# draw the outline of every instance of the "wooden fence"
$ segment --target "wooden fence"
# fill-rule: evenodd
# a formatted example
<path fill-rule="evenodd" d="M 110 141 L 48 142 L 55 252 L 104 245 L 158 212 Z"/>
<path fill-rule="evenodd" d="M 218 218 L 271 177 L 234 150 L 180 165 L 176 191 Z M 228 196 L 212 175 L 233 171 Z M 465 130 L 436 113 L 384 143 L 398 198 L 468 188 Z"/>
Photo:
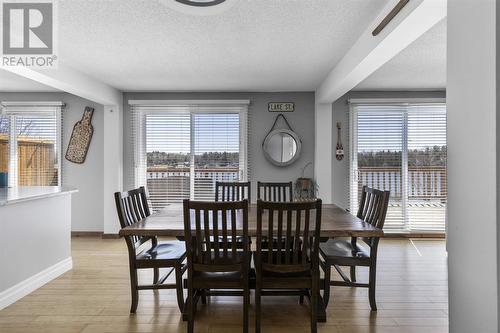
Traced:
<path fill-rule="evenodd" d="M 17 140 L 18 142 L 18 186 L 53 186 L 58 185 L 58 172 L 56 164 L 55 143 L 51 141 L 45 141 L 28 137 L 19 136 Z M 4 135 L 0 137 L 0 172 L 8 172 L 9 145 L 7 136 Z"/>

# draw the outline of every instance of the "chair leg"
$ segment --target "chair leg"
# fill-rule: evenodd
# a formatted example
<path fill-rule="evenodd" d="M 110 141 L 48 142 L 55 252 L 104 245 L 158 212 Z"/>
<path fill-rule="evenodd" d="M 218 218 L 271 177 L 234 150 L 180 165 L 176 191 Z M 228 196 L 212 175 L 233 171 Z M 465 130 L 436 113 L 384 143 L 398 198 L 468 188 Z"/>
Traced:
<path fill-rule="evenodd" d="M 260 282 L 258 277 L 256 280 L 255 297 L 255 331 L 256 333 L 260 333 L 261 331 L 261 280 Z"/>
<path fill-rule="evenodd" d="M 376 264 L 372 263 L 370 267 L 369 276 L 369 298 L 370 306 L 372 311 L 377 311 L 376 300 L 375 301 L 376 285 Z"/>
<path fill-rule="evenodd" d="M 137 309 L 139 296 L 138 287 L 138 280 L 137 269 L 132 265 L 130 265 L 130 274 L 131 294 L 131 304 L 130 313 L 135 313 Z"/>
<path fill-rule="evenodd" d="M 247 280 L 244 287 L 243 317 L 243 331 L 244 333 L 248 333 L 249 321 L 249 313 L 250 295 L 249 284 Z"/>
<path fill-rule="evenodd" d="M 328 304 L 330 296 L 330 289 L 331 269 L 331 265 L 325 262 L 324 267 L 324 290 L 323 299 L 325 307 L 326 308 Z"/>
<path fill-rule="evenodd" d="M 177 299 L 178 306 L 181 313 L 184 313 L 185 309 L 184 298 L 182 280 L 182 264 L 178 264 L 175 268 L 176 287 Z"/>
<path fill-rule="evenodd" d="M 311 333 L 317 333 L 317 309 L 318 305 L 319 287 L 319 277 L 317 276 L 313 278 L 311 292 L 311 300 L 310 304 L 311 308 Z"/>
<path fill-rule="evenodd" d="M 153 268 L 154 272 L 153 279 L 153 284 L 157 284 L 159 280 L 159 268 Z"/>
<path fill-rule="evenodd" d="M 350 276 L 351 282 L 356 282 L 356 266 L 350 266 Z"/>
<path fill-rule="evenodd" d="M 207 304 L 207 300 L 206 291 L 204 290 L 201 291 L 201 296 L 202 304 L 205 305 Z"/>
<path fill-rule="evenodd" d="M 194 331 L 194 295 L 193 290 L 194 289 L 190 288 L 188 290 L 187 309 L 188 333 L 193 333 Z"/>
<path fill-rule="evenodd" d="M 300 295 L 299 298 L 299 304 L 303 304 L 304 302 L 304 295 Z"/>

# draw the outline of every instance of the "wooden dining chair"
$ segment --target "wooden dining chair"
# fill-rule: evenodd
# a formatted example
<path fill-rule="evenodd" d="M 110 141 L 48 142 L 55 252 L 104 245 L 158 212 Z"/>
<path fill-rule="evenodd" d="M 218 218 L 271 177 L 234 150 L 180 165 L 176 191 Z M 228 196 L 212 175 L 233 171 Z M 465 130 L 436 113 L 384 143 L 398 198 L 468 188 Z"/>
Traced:
<path fill-rule="evenodd" d="M 166 241 L 158 242 L 156 237 L 125 236 L 128 251 L 132 302 L 130 312 L 135 313 L 138 305 L 139 295 L 139 290 L 152 289 L 176 289 L 178 306 L 181 312 L 184 312 L 184 300 L 182 284 L 182 276 L 187 267 L 183 262 L 186 256 L 184 243 L 179 241 Z M 146 192 L 144 186 L 136 189 L 124 192 L 117 192 L 114 194 L 116 206 L 121 228 L 124 228 L 141 220 L 150 215 L 150 212 L 146 196 Z M 138 269 L 153 269 L 154 274 L 153 279 L 153 284 L 147 285 L 138 285 Z M 175 283 L 164 283 L 172 273 L 175 272 Z M 169 268 L 168 272 L 160 278 L 160 268 Z"/>
<path fill-rule="evenodd" d="M 248 333 L 248 316 L 250 297 L 249 283 L 250 261 L 251 254 L 248 239 L 248 200 L 229 202 L 205 202 L 184 200 L 184 231 L 187 255 L 188 271 L 187 286 L 188 290 L 187 307 L 188 333 L 192 333 L 194 329 L 194 319 L 196 307 L 199 298 L 206 295 L 243 296 L 243 332 Z M 238 236 L 242 236 L 243 247 L 239 250 L 236 245 Z M 220 238 L 219 243 L 212 240 Z M 241 235 L 236 231 L 241 230 Z"/>
<path fill-rule="evenodd" d="M 260 199 L 264 201 L 281 202 L 289 202 L 293 201 L 293 182 L 262 182 L 258 181 L 257 184 L 257 199 Z"/>
<path fill-rule="evenodd" d="M 323 259 L 320 264 L 324 272 L 324 294 L 323 299 L 326 307 L 328 305 L 330 294 L 330 286 L 339 286 L 364 287 L 369 289 L 369 300 L 372 311 L 377 311 L 375 296 L 376 282 L 376 268 L 379 237 L 359 238 L 368 246 L 368 250 L 358 244 L 356 236 L 349 240 L 341 239 L 331 239 L 320 245 L 320 252 Z M 359 208 L 357 213 L 357 217 L 378 228 L 382 229 L 384 225 L 390 195 L 390 191 L 383 191 L 363 186 Z M 369 267 L 369 283 L 360 283 L 356 281 L 356 266 L 362 266 Z M 343 281 L 331 281 L 331 269 L 332 266 L 336 269 Z M 342 271 L 341 266 L 346 266 L 350 267 L 350 278 Z"/>
<path fill-rule="evenodd" d="M 241 201 L 245 199 L 251 202 L 251 186 L 250 182 L 223 182 L 217 181 L 215 189 L 215 201 Z"/>
<path fill-rule="evenodd" d="M 319 250 L 322 204 L 321 199 L 315 201 L 290 203 L 266 202 L 258 199 L 257 208 L 257 249 L 254 255 L 254 259 L 256 274 L 256 288 L 255 292 L 256 314 L 256 332 L 260 332 L 261 308 L 261 296 L 270 295 L 297 295 L 306 296 L 310 299 L 311 322 L 311 332 L 317 332 L 317 301 L 319 294 Z M 262 238 L 265 234 L 269 238 L 275 237 L 277 242 L 267 242 L 267 247 L 263 247 Z"/>

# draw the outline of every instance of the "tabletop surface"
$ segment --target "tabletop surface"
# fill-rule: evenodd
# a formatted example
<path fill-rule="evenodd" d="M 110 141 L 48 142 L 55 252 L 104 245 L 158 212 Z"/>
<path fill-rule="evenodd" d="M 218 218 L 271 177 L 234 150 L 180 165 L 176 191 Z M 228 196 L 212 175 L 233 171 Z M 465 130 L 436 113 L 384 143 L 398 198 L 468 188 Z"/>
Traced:
<path fill-rule="evenodd" d="M 334 205 L 323 205 L 322 210 L 321 233 L 321 237 L 341 237 L 345 236 L 356 237 L 380 237 L 384 235 L 382 229 L 377 228 L 365 222 L 341 208 Z M 162 210 L 138 222 L 120 230 L 120 236 L 127 236 L 134 235 L 143 236 L 169 236 L 173 237 L 184 236 L 184 232 L 183 211 L 182 204 L 171 204 Z M 256 224 L 257 208 L 254 206 L 249 206 L 249 236 L 256 236 Z M 241 224 L 238 220 L 238 233 L 241 232 Z"/>

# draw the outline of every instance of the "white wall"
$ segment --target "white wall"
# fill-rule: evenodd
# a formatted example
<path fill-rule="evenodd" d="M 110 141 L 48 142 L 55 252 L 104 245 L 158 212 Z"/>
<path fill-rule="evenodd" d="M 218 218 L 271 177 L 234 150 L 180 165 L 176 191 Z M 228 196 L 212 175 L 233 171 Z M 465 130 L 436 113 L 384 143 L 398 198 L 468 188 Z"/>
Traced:
<path fill-rule="evenodd" d="M 103 119 L 103 106 L 76 96 L 66 93 L 4 93 L 0 92 L 0 101 L 61 101 L 65 103 L 66 107 L 63 112 L 63 137 L 62 144 L 63 166 L 63 184 L 75 187 L 80 191 L 73 195 L 72 206 L 72 231 L 88 231 L 103 232 L 103 181 L 103 134 L 104 130 Z M 84 164 L 77 164 L 67 161 L 64 156 L 74 124 L 81 119 L 85 106 L 96 108 L 92 121 L 94 132 L 87 156 Z"/>
<path fill-rule="evenodd" d="M 448 132 L 448 221 L 449 306 L 450 332 L 459 333 L 482 332 L 498 332 L 498 303 L 497 210 L 498 185 L 497 156 L 497 100 L 496 43 L 496 5 L 494 0 L 454 0 L 448 2 L 447 52 L 448 56 L 447 82 Z"/>
<path fill-rule="evenodd" d="M 70 229 L 71 217 L 70 212 L 71 194 L 67 193 L 61 195 L 25 201 L 11 204 L 0 207 L 1 222 L 0 227 L 0 241 L 2 245 L 2 251 L 0 251 L 0 262 L 2 269 L 0 276 L 0 309 L 12 301 L 13 294 L 22 294 L 22 289 L 30 287 L 22 282 L 63 261 L 71 261 L 71 248 Z M 17 291 L 6 292 L 6 290 L 17 285 Z M 44 276 L 38 278 L 43 280 Z"/>

